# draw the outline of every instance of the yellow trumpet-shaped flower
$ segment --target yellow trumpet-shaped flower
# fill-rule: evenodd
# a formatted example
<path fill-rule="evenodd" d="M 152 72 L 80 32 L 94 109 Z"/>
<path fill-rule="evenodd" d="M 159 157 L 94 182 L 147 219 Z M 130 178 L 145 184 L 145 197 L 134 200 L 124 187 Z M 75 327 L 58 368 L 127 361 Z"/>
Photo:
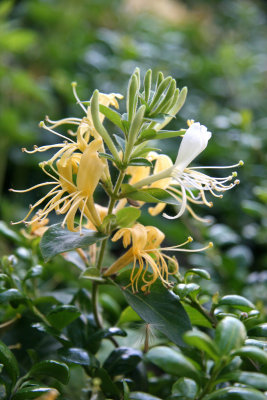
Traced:
<path fill-rule="evenodd" d="M 199 250 L 184 250 L 178 249 L 193 240 L 190 236 L 186 242 L 179 245 L 162 249 L 160 246 L 166 236 L 157 228 L 153 226 L 144 226 L 138 223 L 130 228 L 123 228 L 117 231 L 115 235 L 113 236 L 112 241 L 116 241 L 122 238 L 124 247 L 132 246 L 119 259 L 112 264 L 104 274 L 104 276 L 109 276 L 116 273 L 128 265 L 133 262 L 133 266 L 130 278 L 130 282 L 128 286 L 131 286 L 133 292 L 137 292 L 139 288 L 139 282 L 141 278 L 142 283 L 141 290 L 145 292 L 149 292 L 151 285 L 158 279 L 160 279 L 163 285 L 168 287 L 172 284 L 168 281 L 169 275 L 176 274 L 178 270 L 178 264 L 176 260 L 162 252 L 166 250 L 175 251 L 201 251 L 211 247 L 211 244 Z M 169 271 L 168 260 L 172 265 L 172 271 Z"/>
<path fill-rule="evenodd" d="M 69 230 L 74 231 L 78 230 L 74 226 L 74 222 L 77 211 L 81 210 L 79 228 L 81 233 L 83 216 L 86 216 L 95 226 L 99 226 L 101 222 L 100 218 L 93 201 L 93 194 L 102 175 L 105 167 L 103 160 L 99 158 L 98 153 L 99 148 L 102 144 L 102 140 L 93 140 L 87 147 L 82 154 L 72 153 L 70 158 L 65 154 L 61 159 L 57 161 L 57 169 L 55 169 L 51 163 L 41 163 L 41 167 L 46 174 L 54 179 L 53 181 L 42 183 L 26 190 L 11 190 L 17 192 L 26 192 L 47 185 L 56 185 L 47 194 L 33 205 L 25 218 L 17 223 L 24 222 L 31 224 L 37 221 L 41 221 L 45 220 L 50 212 L 54 210 L 59 214 L 66 214 L 62 224 L 63 227 L 66 223 Z M 36 218 L 30 221 L 27 220 L 31 213 L 44 202 L 48 197 L 50 199 L 44 208 L 38 211 Z M 48 165 L 55 175 L 52 175 L 46 168 Z M 73 178 L 73 173 L 77 173 L 76 180 L 75 184 Z"/>

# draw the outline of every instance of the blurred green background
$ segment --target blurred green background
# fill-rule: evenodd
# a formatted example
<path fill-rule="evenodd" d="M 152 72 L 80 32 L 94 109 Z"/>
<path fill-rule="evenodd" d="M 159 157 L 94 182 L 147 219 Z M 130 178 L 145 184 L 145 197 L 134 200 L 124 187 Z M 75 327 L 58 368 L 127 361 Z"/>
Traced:
<path fill-rule="evenodd" d="M 20 152 L 21 147 L 53 143 L 56 138 L 37 127 L 47 114 L 53 119 L 82 115 L 80 108 L 75 104 L 70 83 L 77 80 L 79 96 L 88 100 L 96 87 L 103 92 L 119 92 L 125 94 L 127 82 L 135 67 L 139 66 L 142 72 L 149 68 L 176 77 L 179 87 L 188 86 L 189 92 L 187 101 L 177 119 L 172 122 L 171 128 L 178 129 L 185 126 L 188 118 L 198 121 L 207 126 L 213 135 L 208 147 L 197 160 L 198 165 L 230 165 L 243 159 L 246 165 L 238 171 L 241 184 L 220 199 L 214 199 L 214 209 L 199 209 L 199 215 L 213 215 L 214 223 L 205 227 L 186 214 L 182 220 L 166 222 L 162 217 L 143 217 L 143 223 L 155 224 L 165 232 L 170 243 L 178 243 L 190 232 L 199 243 L 214 241 L 216 247 L 206 254 L 192 256 L 187 259 L 181 258 L 180 264 L 207 268 L 214 277 L 213 290 L 245 294 L 260 305 L 267 302 L 267 273 L 263 270 L 266 262 L 267 228 L 266 148 L 267 134 L 267 49 L 266 2 L 251 0 L 219 0 L 215 1 L 193 0 L 178 1 L 174 0 L 40 0 L 10 1 L 1 0 L 0 7 L 0 165 L 1 219 L 7 222 L 23 218 L 28 208 L 41 194 L 40 190 L 21 195 L 8 192 L 8 187 L 25 188 L 44 180 L 38 165 L 45 155 L 41 153 L 30 155 Z M 169 140 L 154 144 L 175 158 L 178 146 L 177 141 Z M 2 236 L 0 254 L 9 252 L 13 245 Z"/>

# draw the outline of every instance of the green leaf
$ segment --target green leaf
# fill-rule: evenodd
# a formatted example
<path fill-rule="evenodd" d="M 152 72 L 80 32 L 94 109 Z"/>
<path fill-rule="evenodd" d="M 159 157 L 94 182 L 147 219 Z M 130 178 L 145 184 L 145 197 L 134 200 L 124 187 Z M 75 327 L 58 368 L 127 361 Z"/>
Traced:
<path fill-rule="evenodd" d="M 103 278 L 101 276 L 99 269 L 98 269 L 95 267 L 90 267 L 81 273 L 80 278 L 88 279 L 93 281 L 103 283 L 107 281 Z"/>
<path fill-rule="evenodd" d="M 133 207 L 125 207 L 117 212 L 116 215 L 116 225 L 121 228 L 130 227 L 133 225 L 140 216 L 141 215 L 141 211 L 137 208 Z"/>
<path fill-rule="evenodd" d="M 106 339 L 113 336 L 117 336 L 126 337 L 127 335 L 127 333 L 123 330 L 119 328 L 115 327 L 110 327 L 110 328 L 98 330 L 96 333 L 90 336 L 90 341 Z"/>
<path fill-rule="evenodd" d="M 267 365 L 267 352 L 266 352 L 258 347 L 254 346 L 244 346 L 237 350 L 232 353 L 232 354 L 236 356 L 237 355 L 241 357 L 247 357 L 257 361 L 263 364 Z"/>
<path fill-rule="evenodd" d="M 176 285 L 174 289 L 174 292 L 179 295 L 179 296 L 182 300 L 183 298 L 191 293 L 192 293 L 196 292 L 200 290 L 200 286 L 194 283 L 190 283 L 186 284 L 181 283 L 177 285 Z"/>
<path fill-rule="evenodd" d="M 70 305 L 59 305 L 54 308 L 47 316 L 48 321 L 50 322 L 52 326 L 59 330 L 61 330 L 81 315 L 80 311 L 74 306 Z"/>
<path fill-rule="evenodd" d="M 254 389 L 245 388 L 239 387 L 228 387 L 221 389 L 217 390 L 211 394 L 204 397 L 203 400 L 266 400 L 266 398 L 264 394 Z"/>
<path fill-rule="evenodd" d="M 129 198 L 133 200 L 140 201 L 142 201 L 150 203 L 156 203 L 163 202 L 169 204 L 177 205 L 177 201 L 171 196 L 170 196 L 168 192 L 162 189 L 158 188 L 149 188 L 137 190 L 130 185 L 126 184 L 121 185 L 123 189 L 123 193 L 121 196 Z"/>
<path fill-rule="evenodd" d="M 4 291 L 1 293 L 0 294 L 0 304 L 15 301 L 20 301 L 25 299 L 24 295 L 18 290 L 13 288 Z"/>
<path fill-rule="evenodd" d="M 181 399 L 195 399 L 196 395 L 197 395 L 198 387 L 195 381 L 191 379 L 182 377 L 175 382 L 172 387 L 172 394 L 175 395 L 175 399 L 178 394 L 180 398 L 181 396 Z"/>
<path fill-rule="evenodd" d="M 17 243 L 21 243 L 22 242 L 22 238 L 14 231 L 10 229 L 8 225 L 3 221 L 0 221 L 0 235 L 2 235 L 8 239 L 9 239 Z"/>
<path fill-rule="evenodd" d="M 141 320 L 140 316 L 134 311 L 132 307 L 128 306 L 123 311 L 120 316 L 120 318 L 118 322 L 118 326 L 119 325 L 126 323 L 132 322 L 139 321 Z"/>
<path fill-rule="evenodd" d="M 128 373 L 133 370 L 142 359 L 142 352 L 138 350 L 132 348 L 124 347 L 119 347 L 112 351 L 108 357 L 105 361 L 103 367 L 113 376 L 122 374 L 124 375 Z"/>
<path fill-rule="evenodd" d="M 14 396 L 12 396 L 12 400 L 21 400 L 36 399 L 40 397 L 40 396 L 50 392 L 52 389 L 53 391 L 56 390 L 51 388 L 45 387 L 41 387 L 36 385 L 32 385 L 30 386 L 24 387 L 20 389 L 16 392 Z"/>
<path fill-rule="evenodd" d="M 96 377 L 100 378 L 101 382 L 101 388 L 105 395 L 109 397 L 113 398 L 117 400 L 121 399 L 121 394 L 119 390 L 109 375 L 107 371 L 103 368 L 99 368 L 94 372 L 94 377 Z"/>
<path fill-rule="evenodd" d="M 99 111 L 107 117 L 108 119 L 122 130 L 124 131 L 124 127 L 122 121 L 121 122 L 122 116 L 118 112 L 107 107 L 102 104 L 99 104 Z"/>
<path fill-rule="evenodd" d="M 168 339 L 172 341 L 179 346 L 185 346 L 182 337 L 185 332 L 191 329 L 190 321 L 177 296 L 173 293 L 169 291 L 158 281 L 153 284 L 150 294 L 138 293 L 132 294 L 131 288 L 121 289 L 124 295 L 129 304 L 143 320 L 152 325 L 168 337 Z M 121 275 L 116 279 L 124 288 L 129 282 L 129 271 Z"/>
<path fill-rule="evenodd" d="M 226 305 L 231 307 L 236 308 L 243 311 L 249 311 L 255 309 L 255 308 L 254 304 L 244 297 L 237 295 L 228 295 L 221 298 L 218 303 L 218 306 Z"/>
<path fill-rule="evenodd" d="M 34 323 L 36 324 L 32 324 L 32 327 L 36 329 L 40 332 L 51 335 L 53 337 L 57 340 L 62 344 L 68 346 L 70 345 L 70 341 L 69 340 L 65 335 L 61 333 L 56 329 L 53 327 L 45 325 L 47 324 L 41 323 Z M 46 337 L 48 336 L 46 335 L 45 335 Z"/>
<path fill-rule="evenodd" d="M 86 229 L 82 229 L 82 235 L 78 232 L 72 232 L 66 229 L 63 229 L 60 223 L 51 226 L 44 234 L 40 243 L 40 247 L 42 255 L 46 261 L 50 260 L 53 257 L 58 254 L 79 248 L 87 247 L 96 242 L 102 240 L 107 237 L 105 235 L 95 231 Z"/>
<path fill-rule="evenodd" d="M 177 137 L 182 135 L 187 131 L 184 129 L 182 129 L 178 131 L 174 131 L 162 130 L 158 131 L 154 139 L 159 139 L 159 140 L 163 139 L 167 139 Z"/>
<path fill-rule="evenodd" d="M 154 117 L 148 117 L 144 118 L 144 121 L 153 122 L 159 123 L 160 124 L 166 121 L 165 120 L 165 119 L 171 117 L 175 117 L 169 114 L 161 113 L 160 113 L 158 114 Z"/>
<path fill-rule="evenodd" d="M 199 381 L 200 377 L 200 373 L 197 369 L 194 362 L 190 359 L 186 357 L 180 352 L 168 347 L 162 346 L 152 348 L 146 355 L 145 359 L 154 364 L 165 372 L 177 376 L 188 377 L 193 379 Z"/>
<path fill-rule="evenodd" d="M 131 400 L 161 400 L 160 398 L 144 392 L 136 391 L 130 393 L 129 398 Z"/>
<path fill-rule="evenodd" d="M 246 338 L 246 331 L 243 323 L 239 320 L 235 318 L 227 316 L 221 321 L 216 328 L 215 335 L 215 342 L 218 348 L 221 355 L 229 354 L 231 350 L 237 349 L 241 347 L 244 342 Z"/>
<path fill-rule="evenodd" d="M 112 155 L 110 154 L 99 152 L 98 154 L 100 158 L 105 158 L 113 162 L 114 162 L 116 161 Z"/>
<path fill-rule="evenodd" d="M 97 359 L 82 348 L 70 347 L 72 348 L 63 348 L 58 350 L 58 353 L 63 361 L 68 362 L 66 363 L 76 364 L 89 367 L 98 367 L 99 363 Z"/>
<path fill-rule="evenodd" d="M 267 337 L 267 323 L 266 323 L 259 325 L 249 330 L 248 333 L 249 336 L 260 337 Z"/>
<path fill-rule="evenodd" d="M 128 164 L 130 166 L 143 166 L 152 167 L 152 163 L 148 160 L 146 158 L 140 157 L 135 157 L 137 158 L 132 158 Z"/>
<path fill-rule="evenodd" d="M 187 277 L 192 275 L 196 275 L 204 279 L 209 280 L 211 279 L 210 274 L 205 270 L 196 268 L 192 268 L 192 269 L 186 271 L 184 277 L 187 278 Z"/>
<path fill-rule="evenodd" d="M 13 384 L 15 384 L 19 376 L 19 369 L 17 361 L 15 357 L 8 347 L 1 341 L 0 342 L 0 363 L 4 365 L 4 369 L 11 379 Z"/>
<path fill-rule="evenodd" d="M 210 322 L 204 315 L 194 308 L 187 304 L 183 303 L 183 306 L 190 319 L 191 324 L 193 325 L 205 327 L 210 328 L 212 328 L 212 326 Z"/>
<path fill-rule="evenodd" d="M 267 390 L 267 382 L 266 375 L 261 373 L 256 372 L 234 371 L 232 373 L 221 376 L 219 378 L 218 382 L 225 382 L 230 381 L 242 383 L 246 385 L 247 386 L 251 386 L 254 388 L 258 389 Z"/>
<path fill-rule="evenodd" d="M 69 380 L 69 367 L 64 363 L 52 360 L 45 360 L 33 365 L 29 372 L 29 375 L 33 377 L 45 376 L 49 376 L 54 378 L 58 380 L 63 384 L 67 384 Z"/>
<path fill-rule="evenodd" d="M 36 265 L 32 267 L 31 267 L 27 272 L 23 280 L 26 281 L 28 279 L 35 278 L 41 276 L 43 272 L 43 266 L 41 265 Z"/>
<path fill-rule="evenodd" d="M 210 357 L 211 358 L 216 361 L 219 359 L 219 351 L 215 343 L 214 342 L 208 335 L 201 331 L 195 330 L 187 332 L 186 332 L 184 336 L 184 341 L 189 345 L 207 353 Z"/>
<path fill-rule="evenodd" d="M 124 154 L 125 150 L 125 140 L 120 136 L 115 134 L 113 135 L 116 141 L 123 152 Z"/>
<path fill-rule="evenodd" d="M 137 145 L 148 140 L 154 139 L 155 138 L 157 133 L 156 130 L 149 128 L 151 129 L 146 129 L 141 132 L 139 136 L 137 141 L 136 141 L 135 145 Z"/>

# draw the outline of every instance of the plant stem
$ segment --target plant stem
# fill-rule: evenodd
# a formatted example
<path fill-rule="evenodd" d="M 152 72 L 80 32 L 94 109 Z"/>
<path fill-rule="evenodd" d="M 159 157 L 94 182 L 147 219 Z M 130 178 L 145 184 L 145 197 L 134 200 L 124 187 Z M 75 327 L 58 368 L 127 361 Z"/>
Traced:
<path fill-rule="evenodd" d="M 103 325 L 100 313 L 98 307 L 98 283 L 93 281 L 92 288 L 92 307 L 95 320 L 96 324 L 99 329 L 103 329 Z M 125 175 L 125 171 L 120 171 L 119 175 L 112 194 L 110 200 L 107 215 L 111 214 L 113 210 L 116 201 L 116 197 L 120 189 L 121 184 Z M 96 267 L 100 272 L 101 270 L 105 251 L 108 238 L 105 238 L 101 244 L 97 262 Z M 111 336 L 110 339 L 117 348 L 118 346 L 116 340 Z M 106 233 L 109 233 L 109 226 L 107 226 Z"/>
<path fill-rule="evenodd" d="M 225 366 L 228 362 L 230 360 L 224 359 L 223 359 L 216 365 L 215 365 L 209 380 L 203 390 L 201 394 L 198 398 L 197 400 L 200 400 L 204 398 L 204 396 L 212 391 L 217 377 L 221 371 Z"/>

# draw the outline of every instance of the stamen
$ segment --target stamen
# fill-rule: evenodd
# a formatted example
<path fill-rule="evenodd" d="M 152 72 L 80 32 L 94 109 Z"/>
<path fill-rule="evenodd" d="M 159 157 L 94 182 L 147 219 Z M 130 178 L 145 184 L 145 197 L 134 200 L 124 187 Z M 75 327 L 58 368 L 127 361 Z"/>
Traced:
<path fill-rule="evenodd" d="M 77 86 L 77 82 L 72 82 L 72 85 L 71 83 L 72 87 L 74 96 L 77 101 L 77 105 L 78 103 L 84 111 L 87 116 L 87 110 L 82 103 L 77 94 L 76 88 Z"/>
<path fill-rule="evenodd" d="M 76 144 L 73 140 L 55 131 L 46 125 L 45 125 L 44 121 L 41 121 L 39 124 L 40 127 L 45 129 L 54 134 L 66 140 L 75 144 Z"/>
<path fill-rule="evenodd" d="M 57 185 L 59 183 L 57 182 L 44 182 L 46 183 L 41 183 L 31 187 L 27 189 L 21 190 L 11 189 L 13 188 L 8 189 L 9 191 L 19 193 L 25 193 L 40 187 L 53 184 Z"/>

